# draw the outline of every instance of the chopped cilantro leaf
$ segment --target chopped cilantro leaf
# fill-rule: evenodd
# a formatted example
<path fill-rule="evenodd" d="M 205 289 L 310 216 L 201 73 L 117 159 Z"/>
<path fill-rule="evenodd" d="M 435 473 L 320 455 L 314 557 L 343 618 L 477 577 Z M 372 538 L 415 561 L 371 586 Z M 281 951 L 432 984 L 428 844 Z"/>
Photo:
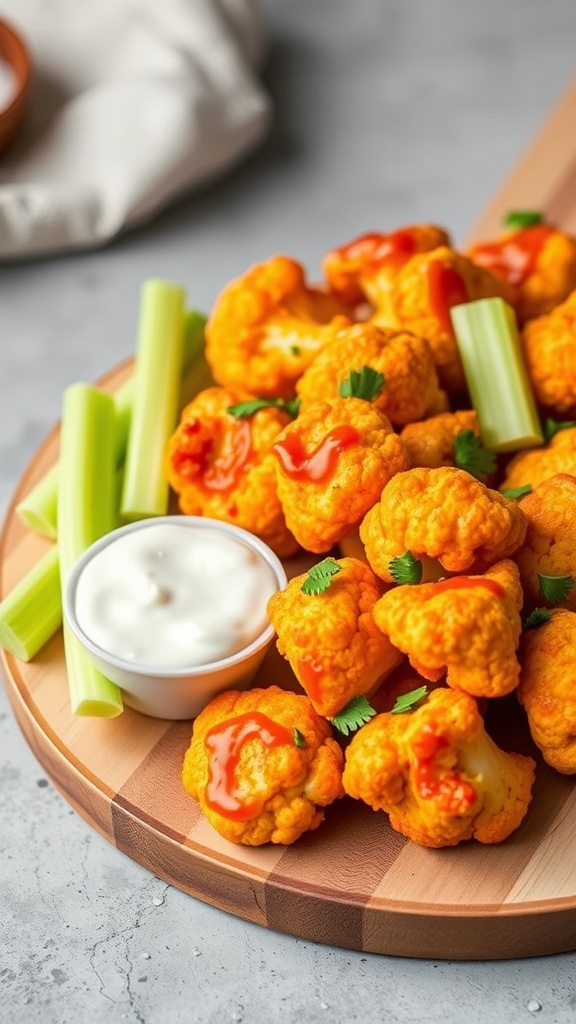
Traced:
<path fill-rule="evenodd" d="M 468 472 L 475 477 L 479 479 L 494 471 L 496 464 L 496 455 L 484 447 L 480 438 L 472 429 L 468 428 L 463 430 L 454 438 L 453 449 L 455 463 L 457 467 Z"/>
<path fill-rule="evenodd" d="M 317 595 L 323 593 L 331 584 L 333 576 L 340 572 L 341 568 L 333 558 L 326 558 L 309 569 L 305 579 L 301 587 L 301 591 L 308 595 Z"/>
<path fill-rule="evenodd" d="M 300 347 L 294 344 L 290 346 L 290 354 L 296 357 L 300 356 L 301 352 L 301 351 Z"/>
<path fill-rule="evenodd" d="M 295 746 L 303 750 L 306 746 L 305 738 L 302 732 L 298 729 L 294 727 L 293 733 Z"/>
<path fill-rule="evenodd" d="M 227 408 L 227 412 L 236 418 L 246 418 L 251 416 L 262 409 L 269 408 L 276 408 L 290 415 L 293 419 L 297 416 L 300 404 L 300 399 L 287 400 L 276 398 L 265 399 L 257 398 L 232 405 Z"/>
<path fill-rule="evenodd" d="M 576 586 L 576 581 L 570 575 L 556 576 L 537 573 L 539 581 L 539 587 L 541 595 L 550 603 L 554 603 L 566 600 L 568 592 Z"/>
<path fill-rule="evenodd" d="M 330 721 L 335 728 L 345 736 L 355 731 L 371 719 L 376 714 L 376 710 L 371 706 L 365 696 L 359 695 L 354 698 L 343 708 Z"/>
<path fill-rule="evenodd" d="M 367 366 L 363 366 L 360 370 L 352 370 L 347 378 L 340 383 L 339 391 L 340 397 L 356 397 L 370 402 L 379 394 L 385 382 L 384 375 L 372 368 Z"/>
<path fill-rule="evenodd" d="M 563 430 L 576 427 L 576 421 L 557 421 L 551 418 L 546 418 L 542 427 L 545 442 L 549 442 L 555 435 L 555 434 Z"/>
<path fill-rule="evenodd" d="M 526 618 L 524 621 L 524 628 L 528 630 L 538 628 L 551 619 L 551 613 L 547 608 L 539 607 L 533 610 Z"/>
<path fill-rule="evenodd" d="M 505 226 L 516 230 L 520 230 L 540 224 L 544 223 L 544 217 L 539 211 L 519 210 L 517 211 L 511 211 L 507 213 L 504 219 Z"/>
<path fill-rule="evenodd" d="M 421 561 L 415 558 L 411 551 L 406 551 L 404 554 L 393 559 L 389 563 L 389 570 L 392 577 L 395 582 L 401 584 L 416 584 L 421 582 L 422 576 L 422 565 Z"/>
<path fill-rule="evenodd" d="M 506 498 L 518 500 L 523 497 L 531 493 L 532 493 L 532 486 L 528 484 L 513 488 L 503 488 L 500 493 Z"/>
<path fill-rule="evenodd" d="M 394 705 L 391 710 L 391 713 L 404 713 L 414 708 L 416 704 L 420 702 L 428 693 L 428 688 L 426 684 L 420 687 L 397 697 Z"/>

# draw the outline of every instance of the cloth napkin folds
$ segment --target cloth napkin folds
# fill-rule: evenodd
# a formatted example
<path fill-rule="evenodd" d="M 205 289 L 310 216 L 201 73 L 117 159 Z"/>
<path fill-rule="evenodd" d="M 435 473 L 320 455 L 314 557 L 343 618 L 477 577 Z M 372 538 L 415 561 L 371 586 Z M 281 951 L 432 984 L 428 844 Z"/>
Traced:
<path fill-rule="evenodd" d="M 225 171 L 261 140 L 272 116 L 269 99 L 257 76 L 262 47 L 261 22 L 255 0 L 0 0 L 0 14 L 21 34 L 31 51 L 34 78 L 28 122 L 22 136 L 0 160 L 0 259 L 9 260 L 101 245 L 123 230 L 149 220 L 175 197 Z"/>

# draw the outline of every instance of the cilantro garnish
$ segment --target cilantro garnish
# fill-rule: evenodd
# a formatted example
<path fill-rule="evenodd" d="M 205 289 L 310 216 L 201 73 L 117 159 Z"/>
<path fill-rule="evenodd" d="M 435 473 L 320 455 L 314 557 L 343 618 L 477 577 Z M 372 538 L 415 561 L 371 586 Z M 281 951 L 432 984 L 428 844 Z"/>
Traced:
<path fill-rule="evenodd" d="M 307 573 L 306 578 L 302 584 L 301 591 L 308 595 L 317 595 L 323 593 L 331 584 L 333 576 L 340 572 L 341 566 L 332 558 L 328 557 L 310 568 Z"/>
<path fill-rule="evenodd" d="M 513 229 L 520 230 L 540 224 L 544 223 L 544 217 L 539 211 L 520 210 L 516 211 L 511 211 L 506 214 L 504 218 L 504 225 Z"/>
<path fill-rule="evenodd" d="M 528 484 L 513 488 L 503 488 L 500 493 L 506 498 L 518 500 L 532 492 L 532 486 Z"/>
<path fill-rule="evenodd" d="M 557 421 L 551 418 L 546 418 L 542 426 L 544 439 L 548 443 L 555 435 L 555 434 L 563 430 L 576 427 L 576 421 Z"/>
<path fill-rule="evenodd" d="M 416 584 L 421 582 L 422 576 L 422 562 L 413 556 L 412 552 L 408 550 L 403 555 L 393 558 L 389 563 L 389 570 L 392 577 L 395 582 L 401 584 Z"/>
<path fill-rule="evenodd" d="M 300 347 L 294 344 L 290 346 L 290 354 L 296 357 L 300 356 L 301 352 L 301 351 Z"/>
<path fill-rule="evenodd" d="M 480 437 L 468 428 L 463 430 L 454 438 L 453 449 L 455 465 L 459 468 L 468 472 L 475 477 L 479 479 L 494 471 L 497 462 L 495 453 L 488 451 L 483 445 Z"/>
<path fill-rule="evenodd" d="M 428 685 L 424 685 L 407 693 L 398 696 L 393 707 L 390 712 L 395 714 L 402 713 L 412 710 L 428 693 Z"/>
<path fill-rule="evenodd" d="M 288 414 L 294 419 L 298 414 L 301 400 L 298 398 L 287 400 L 276 398 L 257 398 L 259 399 L 249 400 L 232 405 L 227 408 L 227 412 L 236 418 L 246 418 L 253 415 L 260 410 L 266 408 L 276 408 Z"/>
<path fill-rule="evenodd" d="M 345 707 L 340 710 L 336 716 L 330 719 L 331 724 L 340 732 L 345 736 L 355 731 L 371 719 L 377 712 L 370 704 L 364 695 L 359 695 L 352 699 Z"/>
<path fill-rule="evenodd" d="M 295 746 L 301 749 L 306 748 L 306 743 L 305 738 L 302 732 L 298 729 L 294 727 L 293 733 Z"/>
<path fill-rule="evenodd" d="M 539 587 L 541 595 L 550 603 L 554 603 L 566 600 L 568 594 L 570 590 L 576 587 L 576 581 L 570 575 L 556 576 L 537 573 L 539 581 Z"/>
<path fill-rule="evenodd" d="M 385 383 L 385 378 L 383 374 L 368 366 L 363 366 L 360 370 L 352 370 L 347 378 L 340 383 L 339 390 L 340 397 L 356 397 L 370 402 L 378 395 Z"/>
<path fill-rule="evenodd" d="M 538 628 L 551 619 L 551 613 L 547 608 L 539 607 L 533 610 L 526 618 L 523 625 L 525 629 L 529 630 Z"/>

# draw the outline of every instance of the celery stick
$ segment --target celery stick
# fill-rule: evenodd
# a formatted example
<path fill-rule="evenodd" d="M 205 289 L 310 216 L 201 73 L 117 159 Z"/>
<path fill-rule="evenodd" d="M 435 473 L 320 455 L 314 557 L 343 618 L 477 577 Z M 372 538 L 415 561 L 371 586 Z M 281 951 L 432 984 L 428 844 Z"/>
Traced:
<path fill-rule="evenodd" d="M 451 317 L 473 406 L 477 412 L 482 439 L 486 447 L 496 452 L 506 452 L 543 444 L 543 435 L 530 383 L 522 355 L 514 312 L 501 298 L 488 298 L 451 307 Z"/>
<path fill-rule="evenodd" d="M 182 370 L 183 336 L 183 312 L 184 290 L 178 286 L 161 280 L 148 280 L 142 288 L 139 333 L 135 361 L 133 406 L 127 448 L 123 491 L 120 512 L 121 519 L 126 522 L 166 514 L 168 510 L 169 489 L 165 466 L 167 443 L 176 425 Z"/>
<path fill-rule="evenodd" d="M 57 539 L 58 462 L 56 462 L 21 501 L 16 507 L 16 513 L 22 522 L 33 531 L 50 539 Z M 210 382 L 209 371 L 203 354 L 205 318 L 199 311 L 189 310 L 184 315 L 184 341 L 183 364 L 185 371 L 182 404 L 191 399 L 192 395 Z M 113 394 L 116 421 L 116 448 L 117 464 L 121 464 L 125 458 L 135 379 L 131 375 Z"/>
<path fill-rule="evenodd" d="M 60 441 L 60 460 L 58 504 L 60 574 L 63 588 L 74 564 L 85 549 L 97 539 L 117 526 L 115 511 L 115 406 L 111 396 L 88 384 L 78 383 L 68 387 L 64 393 Z M 94 667 L 80 643 L 65 624 L 64 629 L 65 653 L 72 713 L 83 716 L 114 717 L 123 711 L 121 690 Z"/>
<path fill-rule="evenodd" d="M 29 571 L 0 603 L 0 646 L 23 661 L 29 661 L 56 632 L 62 623 L 62 611 L 60 581 L 59 554 L 57 547 L 53 546 L 46 553 Z"/>

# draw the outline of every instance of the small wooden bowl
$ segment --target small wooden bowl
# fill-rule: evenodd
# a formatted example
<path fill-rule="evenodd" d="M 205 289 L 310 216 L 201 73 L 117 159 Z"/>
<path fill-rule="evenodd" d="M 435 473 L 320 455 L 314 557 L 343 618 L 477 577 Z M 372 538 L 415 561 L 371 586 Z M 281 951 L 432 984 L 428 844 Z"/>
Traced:
<path fill-rule="evenodd" d="M 0 152 L 4 151 L 13 141 L 22 125 L 26 112 L 28 103 L 31 73 L 31 63 L 28 49 L 19 35 L 7 22 L 0 20 L 0 58 L 12 68 L 16 79 L 15 91 L 7 106 L 0 108 Z"/>

